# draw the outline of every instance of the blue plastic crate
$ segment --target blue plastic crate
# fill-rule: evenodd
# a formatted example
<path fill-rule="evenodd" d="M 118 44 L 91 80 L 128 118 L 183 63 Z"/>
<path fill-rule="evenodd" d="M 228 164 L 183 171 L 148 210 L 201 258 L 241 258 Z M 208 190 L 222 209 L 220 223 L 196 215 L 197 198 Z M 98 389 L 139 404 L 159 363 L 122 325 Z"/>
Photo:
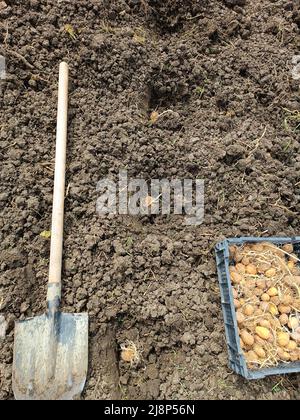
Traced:
<path fill-rule="evenodd" d="M 229 356 L 229 365 L 234 371 L 247 379 L 260 379 L 272 375 L 277 375 L 300 372 L 300 362 L 281 363 L 277 367 L 253 370 L 248 369 L 246 363 L 240 344 L 240 340 L 238 332 L 238 327 L 231 284 L 229 269 L 229 245 L 240 245 L 248 243 L 270 242 L 278 245 L 282 245 L 286 243 L 290 243 L 294 244 L 295 253 L 300 255 L 300 237 L 287 238 L 275 237 L 263 238 L 245 237 L 235 238 L 226 239 L 216 245 L 216 258 L 219 282 L 221 294 L 221 302 L 225 326 L 226 338 Z"/>

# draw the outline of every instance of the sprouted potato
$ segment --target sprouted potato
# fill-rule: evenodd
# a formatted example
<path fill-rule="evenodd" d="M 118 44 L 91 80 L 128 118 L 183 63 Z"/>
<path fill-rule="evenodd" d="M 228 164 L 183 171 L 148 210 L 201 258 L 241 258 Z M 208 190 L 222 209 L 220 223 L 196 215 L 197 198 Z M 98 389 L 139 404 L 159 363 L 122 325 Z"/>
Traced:
<path fill-rule="evenodd" d="M 125 343 L 121 344 L 121 359 L 125 362 L 129 363 L 133 367 L 137 366 L 140 363 L 141 359 L 141 351 L 138 347 L 133 341 L 129 340 L 128 339 Z"/>
<path fill-rule="evenodd" d="M 300 261 L 294 251 L 293 244 L 286 244 L 280 247 L 268 242 L 257 244 L 247 244 L 243 246 L 230 246 L 230 253 L 231 263 L 229 268 L 240 339 L 240 344 L 249 369 L 257 369 L 275 366 L 282 362 L 287 363 L 300 361 Z"/>

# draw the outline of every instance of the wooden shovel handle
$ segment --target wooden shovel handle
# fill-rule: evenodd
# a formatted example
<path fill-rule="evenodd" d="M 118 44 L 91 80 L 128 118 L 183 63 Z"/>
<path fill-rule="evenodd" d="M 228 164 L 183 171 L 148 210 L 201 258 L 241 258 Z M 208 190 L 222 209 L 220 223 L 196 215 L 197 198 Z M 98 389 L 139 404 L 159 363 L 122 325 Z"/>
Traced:
<path fill-rule="evenodd" d="M 49 284 L 57 284 L 56 290 L 60 290 L 61 280 L 63 241 L 64 208 L 65 186 L 66 149 L 67 139 L 67 124 L 68 102 L 68 63 L 62 62 L 59 68 L 59 79 L 58 98 L 57 121 L 56 146 L 54 187 L 52 221 L 50 258 L 49 277 Z"/>

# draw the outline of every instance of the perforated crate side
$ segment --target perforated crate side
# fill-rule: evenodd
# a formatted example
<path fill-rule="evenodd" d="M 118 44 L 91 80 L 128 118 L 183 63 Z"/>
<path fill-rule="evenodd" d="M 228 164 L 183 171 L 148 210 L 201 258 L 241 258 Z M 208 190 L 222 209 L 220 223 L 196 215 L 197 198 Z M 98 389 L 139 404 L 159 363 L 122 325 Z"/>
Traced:
<path fill-rule="evenodd" d="M 239 342 L 238 329 L 234 307 L 234 303 L 228 267 L 229 263 L 229 254 L 227 241 L 223 241 L 216 246 L 216 255 L 218 275 L 220 288 L 222 309 L 225 328 L 226 339 L 229 356 L 229 362 L 230 366 L 234 371 L 243 376 L 247 376 L 247 369 L 243 361 L 243 357 Z"/>

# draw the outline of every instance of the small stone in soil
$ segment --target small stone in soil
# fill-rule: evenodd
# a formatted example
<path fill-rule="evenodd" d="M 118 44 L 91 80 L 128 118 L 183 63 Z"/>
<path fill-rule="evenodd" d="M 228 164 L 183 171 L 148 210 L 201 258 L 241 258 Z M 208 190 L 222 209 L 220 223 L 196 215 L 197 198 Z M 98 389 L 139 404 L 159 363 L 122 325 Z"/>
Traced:
<path fill-rule="evenodd" d="M 186 334 L 185 332 L 181 338 L 181 341 L 185 344 L 195 344 L 196 341 L 194 335 L 188 332 L 186 332 Z"/>
<path fill-rule="evenodd" d="M 30 305 L 26 302 L 23 302 L 20 307 L 20 312 L 21 314 L 26 312 L 28 310 L 29 306 Z"/>
<path fill-rule="evenodd" d="M 37 85 L 37 83 L 35 79 L 31 78 L 28 83 L 30 87 L 36 87 Z"/>
<path fill-rule="evenodd" d="M 1 193 L 0 196 L 0 202 L 4 202 L 9 198 L 9 194 L 7 193 Z M 1 2 L 0 4 L 0 10 L 1 8 Z"/>

